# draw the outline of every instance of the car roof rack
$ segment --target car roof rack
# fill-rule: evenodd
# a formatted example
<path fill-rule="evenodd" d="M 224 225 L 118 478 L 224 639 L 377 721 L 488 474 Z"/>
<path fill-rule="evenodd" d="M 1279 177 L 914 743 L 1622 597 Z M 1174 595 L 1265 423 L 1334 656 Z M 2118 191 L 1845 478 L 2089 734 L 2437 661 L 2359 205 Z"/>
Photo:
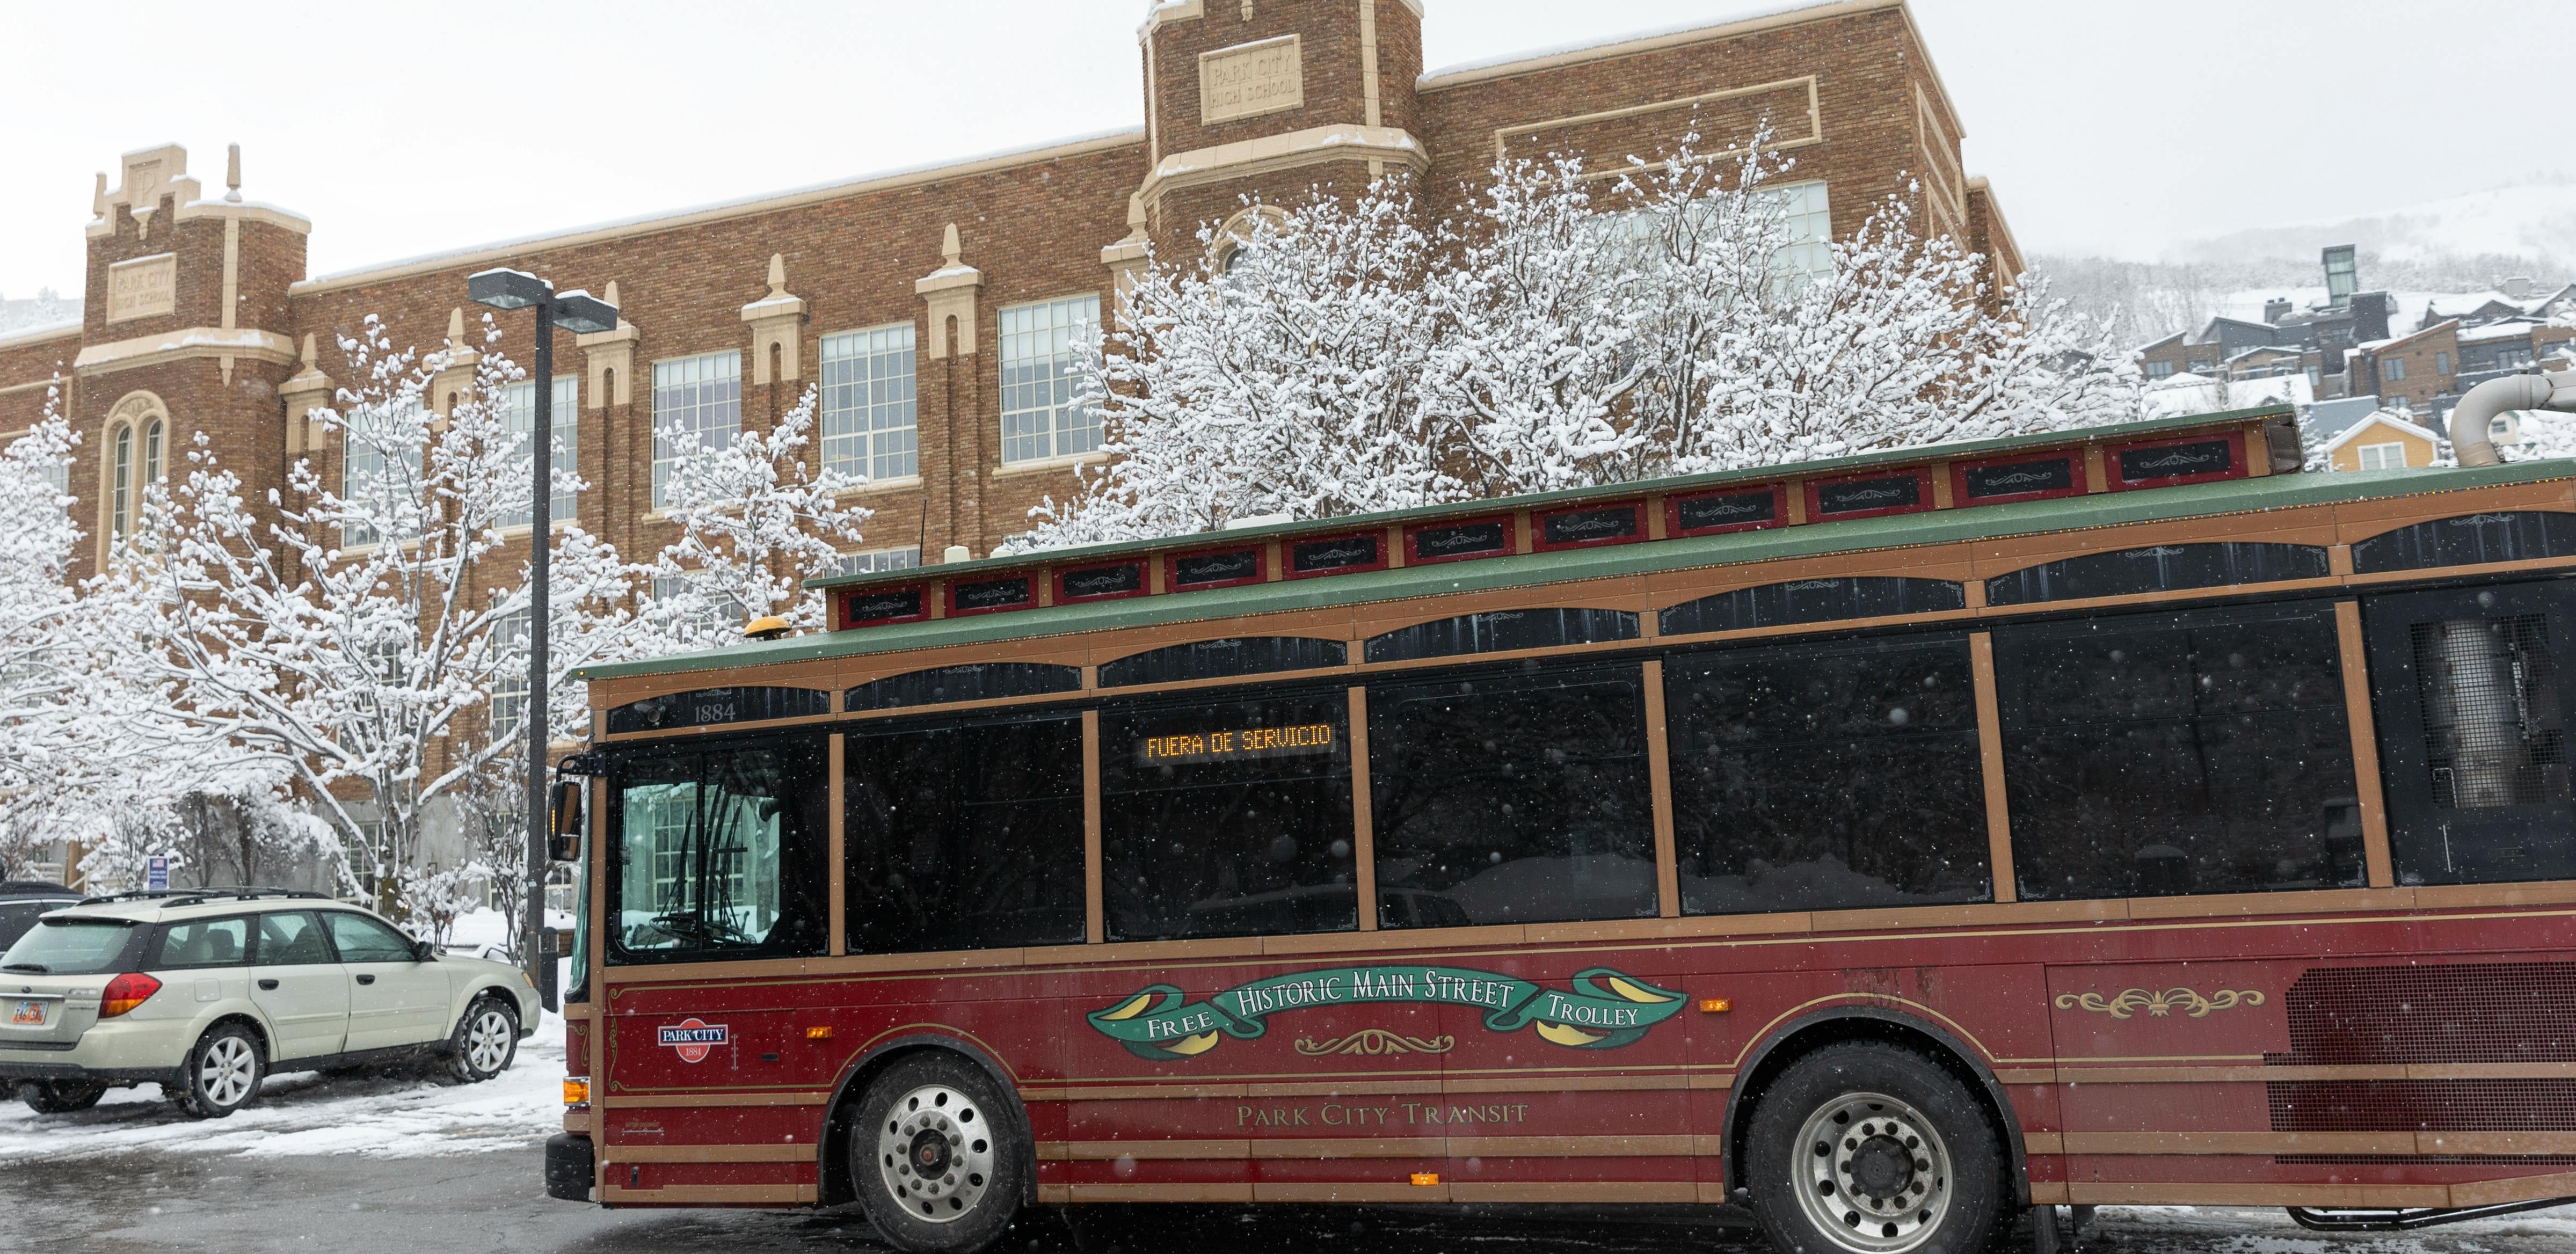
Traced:
<path fill-rule="evenodd" d="M 173 908 L 223 900 L 252 900 L 268 898 L 331 900 L 326 893 L 282 888 L 232 886 L 181 890 L 143 890 L 89 897 L 78 903 L 82 905 L 153 901 Z"/>

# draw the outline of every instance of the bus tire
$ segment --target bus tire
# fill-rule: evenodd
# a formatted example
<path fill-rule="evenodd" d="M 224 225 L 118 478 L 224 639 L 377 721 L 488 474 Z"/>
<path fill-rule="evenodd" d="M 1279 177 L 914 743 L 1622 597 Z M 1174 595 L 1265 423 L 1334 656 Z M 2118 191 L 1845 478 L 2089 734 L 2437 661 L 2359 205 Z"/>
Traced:
<path fill-rule="evenodd" d="M 872 1224 L 890 1243 L 909 1254 L 972 1254 L 990 1247 L 1013 1221 L 1033 1170 L 1034 1153 L 1010 1103 L 980 1067 L 951 1054 L 931 1049 L 899 1059 L 867 1084 L 850 1125 L 848 1152 L 852 1188 Z"/>
<path fill-rule="evenodd" d="M 1786 1254 L 1978 1254 L 1986 1248 L 2005 1207 L 2005 1154 L 1986 1110 L 1968 1086 L 1931 1059 L 1904 1047 L 1875 1041 L 1847 1041 L 1825 1046 L 1795 1061 L 1779 1073 L 1752 1113 L 1743 1149 L 1752 1210 L 1776 1249 Z"/>

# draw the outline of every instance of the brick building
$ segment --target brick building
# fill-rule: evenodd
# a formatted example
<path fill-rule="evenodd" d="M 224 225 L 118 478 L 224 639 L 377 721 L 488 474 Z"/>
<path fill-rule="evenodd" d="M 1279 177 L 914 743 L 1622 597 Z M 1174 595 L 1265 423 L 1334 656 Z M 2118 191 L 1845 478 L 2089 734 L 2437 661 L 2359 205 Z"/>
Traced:
<path fill-rule="evenodd" d="M 0 339 L 0 432 L 32 423 L 57 372 L 82 443 L 70 483 L 99 554 L 129 516 L 136 493 L 199 430 L 260 500 L 299 458 L 340 474 L 335 440 L 304 415 L 349 378 L 335 338 L 378 314 L 396 345 L 435 349 L 479 322 L 464 296 L 468 272 L 506 265 L 618 299 L 626 324 L 611 333 L 558 337 L 557 424 L 572 426 L 580 525 L 639 555 L 669 539 L 654 510 L 654 417 L 686 415 L 705 430 L 760 428 L 819 384 L 826 411 L 818 455 L 870 477 L 864 499 L 876 512 L 860 565 L 901 565 L 959 544 L 980 555 L 1024 525 L 1030 505 L 1073 488 L 1072 467 L 1100 455 L 1061 383 L 1070 328 L 1114 307 L 1119 276 L 1157 253 L 1189 256 L 1201 223 L 1226 221 L 1250 195 L 1276 202 L 1390 172 L 1412 172 L 1432 217 L 1455 211 L 1497 157 L 1587 152 L 1596 166 L 1662 150 L 1695 125 L 1707 150 L 1737 145 L 1766 121 L 1796 168 L 1786 181 L 1809 232 L 1847 235 L 1887 196 L 1907 197 L 1929 228 L 1958 236 L 2012 276 L 2022 263 L 1988 188 L 1960 167 L 1961 125 L 1903 0 L 1838 0 L 1707 26 L 1423 73 L 1419 0 L 1165 0 L 1139 28 L 1143 128 L 495 246 L 456 248 L 340 274 L 307 275 L 305 217 L 241 197 L 237 163 L 212 194 L 176 146 L 130 153 L 94 186 L 82 321 Z M 505 317 L 500 352 L 529 363 L 529 318 Z"/>

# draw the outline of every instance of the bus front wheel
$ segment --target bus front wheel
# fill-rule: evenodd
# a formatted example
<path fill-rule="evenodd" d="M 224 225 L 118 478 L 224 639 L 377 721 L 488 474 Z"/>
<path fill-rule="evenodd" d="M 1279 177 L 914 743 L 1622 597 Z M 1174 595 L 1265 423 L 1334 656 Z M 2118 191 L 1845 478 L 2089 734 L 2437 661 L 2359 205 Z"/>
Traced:
<path fill-rule="evenodd" d="M 1758 1100 L 1745 1139 L 1745 1177 L 1757 1217 L 1778 1250 L 1807 1254 L 1973 1254 L 1984 1249 L 2004 1207 L 2004 1155 L 1982 1105 L 1963 1082 L 1918 1052 L 1885 1043 L 1854 1041 L 1826 1046 L 1791 1063 Z"/>
<path fill-rule="evenodd" d="M 867 1085 L 851 1125 L 849 1151 L 853 1188 L 872 1224 L 891 1243 L 910 1254 L 968 1254 L 988 1248 L 1008 1227 L 1024 1194 L 1033 1156 L 1013 1111 L 989 1077 L 965 1059 L 931 1051 L 899 1060 Z"/>

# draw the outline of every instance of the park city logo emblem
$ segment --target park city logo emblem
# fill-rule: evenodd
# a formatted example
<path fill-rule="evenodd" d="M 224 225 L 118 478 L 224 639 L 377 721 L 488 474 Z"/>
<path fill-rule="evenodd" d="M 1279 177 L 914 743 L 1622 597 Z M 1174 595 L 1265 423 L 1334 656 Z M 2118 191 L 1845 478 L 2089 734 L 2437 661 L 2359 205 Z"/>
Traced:
<path fill-rule="evenodd" d="M 707 1024 L 693 1016 L 674 1026 L 663 1026 L 658 1029 L 658 1043 L 674 1049 L 681 1061 L 692 1064 L 702 1062 L 715 1046 L 727 1043 L 729 1035 L 725 1024 Z"/>
<path fill-rule="evenodd" d="M 1192 1003 L 1176 986 L 1148 986 L 1112 1007 L 1087 1014 L 1091 1026 L 1147 1059 L 1191 1058 L 1212 1050 L 1227 1036 L 1249 1041 L 1266 1035 L 1266 1017 L 1282 1012 L 1368 1004 L 1443 1004 L 1481 1009 L 1486 1030 L 1508 1034 L 1529 1026 L 1546 1042 L 1573 1049 L 1614 1049 L 1631 1044 L 1684 1007 L 1686 996 L 1606 968 L 1590 968 L 1572 977 L 1568 992 L 1493 972 L 1447 967 L 1371 966 L 1301 972 L 1249 982 Z M 1353 1048 L 1299 1045 L 1299 1053 L 1447 1052 L 1448 1042 L 1424 1043 L 1369 1028 L 1346 1039 Z M 1387 1041 L 1401 1041 L 1407 1048 L 1385 1050 Z"/>

